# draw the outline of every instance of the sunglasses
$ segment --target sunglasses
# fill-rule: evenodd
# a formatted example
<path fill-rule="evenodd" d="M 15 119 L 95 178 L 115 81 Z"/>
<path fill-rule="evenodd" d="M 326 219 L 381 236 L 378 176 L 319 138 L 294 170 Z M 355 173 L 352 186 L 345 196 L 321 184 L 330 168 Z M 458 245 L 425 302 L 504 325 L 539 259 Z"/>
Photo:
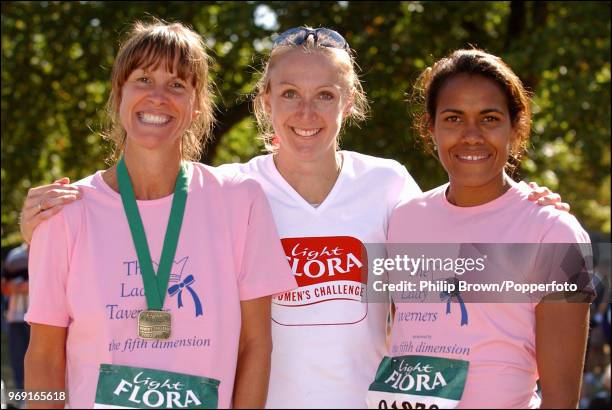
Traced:
<path fill-rule="evenodd" d="M 320 28 L 314 29 L 299 27 L 290 29 L 284 32 L 277 37 L 273 44 L 273 48 L 280 46 L 296 46 L 304 44 L 312 34 L 314 42 L 314 44 L 326 47 L 342 49 L 348 51 L 350 50 L 348 43 L 341 34 L 333 30 L 326 28 Z"/>

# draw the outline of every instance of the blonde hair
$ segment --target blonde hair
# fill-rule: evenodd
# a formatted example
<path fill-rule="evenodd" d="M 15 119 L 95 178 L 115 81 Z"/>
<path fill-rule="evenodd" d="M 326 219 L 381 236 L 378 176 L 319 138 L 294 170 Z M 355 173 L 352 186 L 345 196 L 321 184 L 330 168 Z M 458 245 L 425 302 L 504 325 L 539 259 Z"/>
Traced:
<path fill-rule="evenodd" d="M 176 69 L 179 77 L 184 80 L 191 78 L 191 83 L 195 90 L 197 112 L 197 116 L 182 136 L 181 155 L 183 159 L 195 161 L 200 159 L 205 144 L 210 138 L 214 121 L 214 106 L 212 100 L 212 84 L 209 78 L 209 66 L 211 61 L 201 36 L 181 23 L 168 23 L 156 19 L 149 23 L 139 21 L 135 22 L 119 50 L 113 66 L 111 81 L 111 90 L 107 105 L 108 124 L 103 136 L 114 143 L 114 150 L 110 159 L 115 161 L 122 155 L 126 140 L 126 132 L 120 122 L 119 112 L 122 88 L 130 75 L 136 68 L 157 69 L 160 64 L 165 63 L 167 71 L 172 72 Z"/>
<path fill-rule="evenodd" d="M 441 59 L 432 66 L 425 69 L 419 77 L 415 85 L 413 97 L 415 107 L 418 107 L 414 123 L 416 130 L 424 144 L 427 151 L 431 153 L 435 151 L 431 134 L 430 127 L 434 122 L 440 90 L 448 80 L 460 74 L 477 75 L 490 80 L 497 84 L 505 95 L 512 125 L 516 132 L 516 136 L 510 148 L 509 158 L 506 167 L 510 172 L 514 171 L 527 148 L 531 127 L 532 114 L 530 104 L 530 95 L 519 78 L 514 72 L 501 58 L 477 49 L 461 49 L 455 51 L 447 57 Z"/>
<path fill-rule="evenodd" d="M 270 90 L 271 71 L 281 56 L 292 50 L 300 49 L 306 52 L 321 52 L 337 59 L 342 66 L 346 76 L 349 92 L 352 97 L 351 111 L 343 118 L 343 126 L 346 121 L 360 122 L 365 119 L 369 108 L 369 104 L 360 80 L 357 74 L 357 65 L 352 52 L 348 49 L 342 49 L 324 46 L 316 42 L 313 36 L 309 36 L 304 43 L 299 45 L 285 44 L 274 47 L 264 64 L 263 72 L 257 84 L 253 100 L 253 109 L 260 132 L 260 136 L 268 152 L 276 152 L 278 147 L 273 140 L 274 132 L 271 120 L 265 106 L 264 97 Z M 308 29 L 310 27 L 302 27 Z"/>

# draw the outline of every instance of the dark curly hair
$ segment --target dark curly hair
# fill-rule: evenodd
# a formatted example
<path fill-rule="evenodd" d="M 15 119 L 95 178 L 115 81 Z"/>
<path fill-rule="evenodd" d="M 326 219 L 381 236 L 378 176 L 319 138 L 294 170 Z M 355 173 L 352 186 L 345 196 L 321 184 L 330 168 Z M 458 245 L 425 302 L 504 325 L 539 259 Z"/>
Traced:
<path fill-rule="evenodd" d="M 521 157 L 526 150 L 531 128 L 531 120 L 530 95 L 519 78 L 501 58 L 477 49 L 460 49 L 441 59 L 432 66 L 425 69 L 420 75 L 415 85 L 414 92 L 412 98 L 417 108 L 414 125 L 428 152 L 434 153 L 434 145 L 430 130 L 435 121 L 439 92 L 449 79 L 461 74 L 477 75 L 491 80 L 496 83 L 505 94 L 507 102 L 512 125 L 516 132 L 516 138 L 513 142 L 510 149 L 510 157 L 507 164 L 508 171 L 513 171 L 520 161 Z"/>

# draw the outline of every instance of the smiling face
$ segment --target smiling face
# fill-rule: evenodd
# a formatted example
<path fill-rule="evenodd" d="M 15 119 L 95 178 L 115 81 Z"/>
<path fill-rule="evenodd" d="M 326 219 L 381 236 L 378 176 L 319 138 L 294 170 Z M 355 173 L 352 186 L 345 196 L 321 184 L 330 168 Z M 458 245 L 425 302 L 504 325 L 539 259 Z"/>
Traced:
<path fill-rule="evenodd" d="M 176 72 L 168 72 L 165 64 L 158 64 L 156 68 L 143 69 L 137 68 L 131 72 L 121 90 L 121 98 L 119 106 L 119 115 L 121 123 L 127 134 L 127 145 L 136 145 L 150 150 L 157 149 L 175 149 L 180 148 L 181 138 L 193 120 L 197 116 L 195 98 L 195 91 L 189 79 L 181 79 Z"/>
<path fill-rule="evenodd" d="M 437 99 L 436 114 L 431 129 L 437 148 L 439 159 L 449 175 L 451 189 L 476 188 L 493 191 L 498 190 L 504 185 L 504 169 L 515 133 L 508 108 L 508 102 L 503 91 L 494 81 L 478 75 L 459 74 L 447 80 L 441 89 Z"/>
<path fill-rule="evenodd" d="M 269 87 L 264 97 L 265 108 L 271 120 L 274 131 L 279 141 L 279 154 L 298 160 L 315 160 L 323 156 L 334 155 L 343 119 L 350 109 L 350 92 L 345 68 L 333 54 L 342 50 L 306 51 L 296 48 L 277 57 L 271 69 Z"/>

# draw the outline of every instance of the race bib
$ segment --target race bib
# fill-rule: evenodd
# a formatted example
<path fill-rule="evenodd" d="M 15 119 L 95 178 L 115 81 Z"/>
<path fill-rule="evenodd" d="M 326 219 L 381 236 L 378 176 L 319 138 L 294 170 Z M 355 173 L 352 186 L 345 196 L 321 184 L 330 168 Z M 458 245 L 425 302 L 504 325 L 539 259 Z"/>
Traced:
<path fill-rule="evenodd" d="M 101 364 L 99 374 L 94 408 L 183 408 L 216 409 L 218 405 L 218 387 L 220 382 L 214 379 L 158 370 L 105 364 Z"/>
<path fill-rule="evenodd" d="M 410 356 L 384 357 L 376 373 L 375 381 L 370 385 L 366 400 L 368 408 L 381 409 L 431 409 L 454 408 L 458 405 L 463 393 L 469 365 L 468 361 L 425 356 L 408 355 Z"/>

